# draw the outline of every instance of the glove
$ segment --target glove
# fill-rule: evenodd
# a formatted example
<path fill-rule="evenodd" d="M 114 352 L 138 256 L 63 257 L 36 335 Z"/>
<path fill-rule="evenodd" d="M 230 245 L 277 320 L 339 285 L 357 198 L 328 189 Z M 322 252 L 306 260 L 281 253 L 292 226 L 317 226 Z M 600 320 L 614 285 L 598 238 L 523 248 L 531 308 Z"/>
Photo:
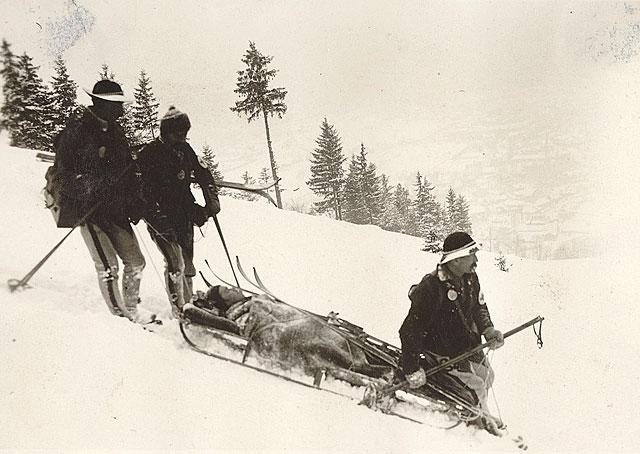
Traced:
<path fill-rule="evenodd" d="M 209 199 L 206 206 L 209 217 L 212 217 L 216 215 L 220 212 L 221 208 L 220 207 L 220 203 L 217 197 Z"/>
<path fill-rule="evenodd" d="M 424 370 L 425 369 L 421 368 L 416 371 L 412 373 L 405 376 L 410 388 L 413 389 L 419 388 L 426 384 L 426 375 Z"/>
<path fill-rule="evenodd" d="M 483 335 L 487 342 L 492 342 L 492 344 L 488 347 L 493 350 L 502 347 L 504 344 L 504 338 L 502 332 L 492 327 L 488 327 L 483 333 Z"/>
<path fill-rule="evenodd" d="M 203 226 L 206 222 L 209 216 L 208 209 L 198 204 L 194 203 L 192 209 L 191 218 L 194 224 L 199 227 Z"/>
<path fill-rule="evenodd" d="M 216 215 L 220 212 L 220 203 L 217 194 L 217 188 L 213 185 L 211 185 L 206 188 L 207 189 L 203 188 L 203 193 L 206 204 L 206 207 L 208 211 L 208 215 L 212 217 Z"/>

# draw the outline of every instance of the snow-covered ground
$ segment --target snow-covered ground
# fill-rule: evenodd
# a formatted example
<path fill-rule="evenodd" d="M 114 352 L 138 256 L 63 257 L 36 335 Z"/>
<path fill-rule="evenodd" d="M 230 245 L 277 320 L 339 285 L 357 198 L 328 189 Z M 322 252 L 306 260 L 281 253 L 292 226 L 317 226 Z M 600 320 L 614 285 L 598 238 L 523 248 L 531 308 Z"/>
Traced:
<path fill-rule="evenodd" d="M 93 267 L 79 234 L 75 231 L 34 277 L 29 290 L 13 294 L 0 286 L 0 449 L 142 449 L 155 450 L 208 449 L 224 451 L 411 452 L 442 451 L 509 451 L 518 449 L 509 439 L 521 433 L 532 451 L 640 451 L 639 374 L 635 285 L 640 267 L 637 252 L 581 261 L 539 262 L 509 257 L 511 271 L 499 272 L 490 253 L 481 252 L 478 272 L 496 325 L 505 331 L 542 314 L 544 348 L 538 349 L 531 328 L 508 339 L 506 345 L 492 355 L 496 372 L 495 399 L 511 435 L 500 439 L 462 425 L 448 431 L 374 412 L 346 399 L 299 386 L 196 353 L 185 346 L 169 313 L 161 277 L 163 262 L 142 223 L 136 227 L 148 261 L 142 288 L 143 306 L 158 312 L 165 322 L 154 334 L 109 314 L 99 294 Z M 358 226 L 276 209 L 268 205 L 223 198 L 219 219 L 232 254 L 239 256 L 246 267 L 256 266 L 267 286 L 288 302 L 323 314 L 333 309 L 371 333 L 398 345 L 397 331 L 408 309 L 407 289 L 435 266 L 438 257 L 420 251 L 421 240 L 367 226 Z M 33 151 L 12 148 L 0 144 L 2 224 L 0 282 L 22 277 L 68 230 L 56 229 L 40 195 L 47 164 L 35 162 Z M 229 281 L 233 279 L 213 223 L 208 223 L 196 245 L 196 264 L 207 275 L 204 258 Z"/>

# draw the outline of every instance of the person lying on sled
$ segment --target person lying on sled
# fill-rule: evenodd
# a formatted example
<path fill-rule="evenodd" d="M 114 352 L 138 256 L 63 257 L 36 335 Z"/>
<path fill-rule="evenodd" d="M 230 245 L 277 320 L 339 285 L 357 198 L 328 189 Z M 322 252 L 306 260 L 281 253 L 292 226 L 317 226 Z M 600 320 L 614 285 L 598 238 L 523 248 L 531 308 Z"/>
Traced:
<path fill-rule="evenodd" d="M 257 295 L 246 298 L 239 289 L 222 286 L 211 286 L 206 293 L 198 292 L 200 297 L 185 305 L 183 312 L 184 318 L 191 322 L 209 326 L 236 334 L 248 339 L 248 347 L 262 358 L 267 358 L 285 367 L 298 367 L 310 374 L 315 374 L 318 370 L 328 368 L 338 368 L 350 370 L 372 377 L 379 377 L 386 373 L 391 373 L 391 368 L 383 365 L 370 364 L 362 348 L 349 341 L 347 336 L 333 328 L 323 319 L 273 299 L 266 295 Z"/>
<path fill-rule="evenodd" d="M 455 357 L 481 344 L 481 335 L 488 341 L 493 341 L 490 348 L 500 348 L 504 343 L 502 332 L 494 328 L 476 273 L 478 245 L 466 232 L 455 232 L 446 237 L 443 246 L 443 255 L 436 269 L 422 278 L 419 284 L 412 286 L 409 292 L 411 307 L 399 331 L 402 347 L 402 368 L 410 387 L 417 390 L 427 383 L 425 371 L 437 365 L 440 361 Z M 428 380 L 448 381 L 451 388 L 455 386 L 453 382 L 457 380 L 473 391 L 471 403 L 478 406 L 488 414 L 487 395 L 493 381 L 494 373 L 483 352 L 479 351 L 468 359 L 458 362 L 445 374 L 437 374 Z M 496 428 L 492 417 L 484 421 L 487 431 L 494 433 Z M 468 395 L 463 397 L 469 401 Z"/>

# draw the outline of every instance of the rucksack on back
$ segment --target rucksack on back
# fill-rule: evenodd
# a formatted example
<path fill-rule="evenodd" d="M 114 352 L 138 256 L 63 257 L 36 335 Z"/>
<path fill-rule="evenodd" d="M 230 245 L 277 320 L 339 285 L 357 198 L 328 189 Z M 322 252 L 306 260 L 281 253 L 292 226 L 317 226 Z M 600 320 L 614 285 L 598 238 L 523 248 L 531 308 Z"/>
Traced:
<path fill-rule="evenodd" d="M 46 184 L 43 190 L 43 194 L 45 201 L 45 205 L 51 212 L 58 228 L 74 228 L 84 215 L 83 204 L 68 193 L 64 191 L 65 185 L 64 179 L 57 167 L 54 165 L 48 168 L 45 175 Z"/>

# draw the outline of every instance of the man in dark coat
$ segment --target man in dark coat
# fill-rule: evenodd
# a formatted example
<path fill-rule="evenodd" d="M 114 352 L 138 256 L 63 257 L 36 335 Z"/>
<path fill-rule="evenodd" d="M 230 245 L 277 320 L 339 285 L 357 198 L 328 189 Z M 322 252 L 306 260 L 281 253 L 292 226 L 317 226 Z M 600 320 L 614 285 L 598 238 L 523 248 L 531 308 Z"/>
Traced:
<path fill-rule="evenodd" d="M 435 271 L 423 277 L 420 283 L 411 287 L 409 294 L 411 307 L 399 331 L 402 345 L 402 369 L 411 388 L 421 388 L 426 382 L 425 370 L 434 366 L 433 359 L 453 358 L 481 344 L 481 336 L 493 342 L 491 348 L 498 348 L 504 344 L 502 333 L 494 328 L 475 272 L 478 248 L 474 240 L 465 232 L 454 232 L 444 240 L 443 255 Z M 484 354 L 481 350 L 468 360 L 460 361 L 449 373 L 461 381 L 477 395 L 477 404 L 487 412 L 487 391 L 493 383 L 493 372 Z M 486 427 L 491 432 L 495 427 Z M 486 424 L 493 423 L 489 419 Z"/>
<path fill-rule="evenodd" d="M 66 192 L 76 206 L 80 217 L 95 207 L 93 214 L 80 229 L 96 268 L 100 289 L 109 309 L 114 315 L 125 316 L 136 322 L 148 323 L 156 317 L 138 306 L 140 281 L 145 262 L 129 220 L 133 207 L 130 203 L 135 193 L 133 161 L 125 135 L 117 120 L 123 113 L 123 104 L 126 100 L 119 84 L 110 80 L 100 80 L 94 86 L 92 91 L 85 90 L 91 98 L 93 105 L 88 107 L 80 119 L 71 121 L 56 140 L 55 147 L 56 156 L 54 164 Z M 122 294 L 118 284 L 118 256 L 123 262 Z"/>
<path fill-rule="evenodd" d="M 194 225 L 201 226 L 220 211 L 217 189 L 211 172 L 200 163 L 194 150 L 186 141 L 187 134 L 191 126 L 188 116 L 172 106 L 160 121 L 160 137 L 143 148 L 138 157 L 139 168 L 141 175 L 141 198 L 145 207 L 144 218 L 151 236 L 165 259 L 165 283 L 173 313 L 178 317 L 184 304 L 190 301 L 192 294 L 192 279 L 196 272 L 193 262 Z M 191 191 L 192 175 L 202 191 L 206 207 L 197 204 Z"/>

